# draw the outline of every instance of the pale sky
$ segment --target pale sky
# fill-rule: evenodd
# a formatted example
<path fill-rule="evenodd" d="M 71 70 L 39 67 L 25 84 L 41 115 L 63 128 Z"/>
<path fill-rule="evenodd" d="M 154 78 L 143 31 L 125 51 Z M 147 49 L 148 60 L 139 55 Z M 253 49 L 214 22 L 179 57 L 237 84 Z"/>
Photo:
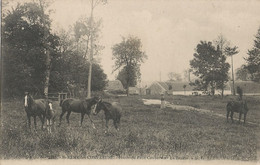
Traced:
<path fill-rule="evenodd" d="M 130 35 L 134 35 L 141 39 L 143 45 L 143 49 L 149 57 L 141 67 L 142 81 L 153 81 L 160 80 L 160 71 L 162 81 L 169 80 L 167 75 L 170 71 L 182 74 L 184 70 L 189 68 L 189 61 L 193 58 L 194 50 L 200 40 L 213 41 L 221 34 L 234 45 L 239 47 L 240 52 L 234 58 L 234 68 L 236 69 L 246 62 L 242 58 L 247 56 L 247 50 L 252 48 L 257 30 L 260 26 L 260 1 L 256 0 L 252 1 L 248 0 L 228 0 L 224 1 L 218 0 L 214 1 L 206 0 L 193 1 L 189 0 L 106 0 L 109 2 L 105 5 L 99 5 L 94 12 L 95 19 L 103 19 L 101 44 L 105 46 L 100 57 L 102 67 L 107 75 L 109 80 L 115 79 L 115 74 L 112 74 L 112 67 L 114 63 L 112 60 L 112 45 L 122 42 L 122 36 L 126 37 Z M 54 0 L 50 8 L 56 11 L 50 15 L 53 21 L 53 29 L 60 28 L 68 29 L 69 26 L 74 24 L 81 16 L 90 14 L 90 0 Z"/>

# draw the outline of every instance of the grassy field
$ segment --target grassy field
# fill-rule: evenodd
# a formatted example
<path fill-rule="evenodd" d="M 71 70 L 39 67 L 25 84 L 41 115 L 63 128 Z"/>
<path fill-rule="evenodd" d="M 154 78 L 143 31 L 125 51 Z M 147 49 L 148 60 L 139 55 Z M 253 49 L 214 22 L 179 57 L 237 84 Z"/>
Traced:
<path fill-rule="evenodd" d="M 232 160 L 257 161 L 257 141 L 260 137 L 257 135 L 260 112 L 260 97 L 247 97 L 249 109 L 247 120 L 258 124 L 253 125 L 249 124 L 243 125 L 236 122 L 233 124 L 227 123 L 225 118 L 204 114 L 194 111 L 180 111 L 167 108 L 164 110 L 160 110 L 158 105 L 144 105 L 141 96 L 129 96 L 131 97 L 108 98 L 103 100 L 120 102 L 123 108 L 120 129 L 119 133 L 114 129 L 111 121 L 108 135 L 104 134 L 105 124 L 103 111 L 96 116 L 92 116 L 97 129 L 93 129 L 86 115 L 82 127 L 79 127 L 80 114 L 72 113 L 70 119 L 71 125 L 67 126 L 64 115 L 62 126 L 57 128 L 57 123 L 52 134 L 48 134 L 46 130 L 41 130 L 38 118 L 38 132 L 28 130 L 26 123 L 26 115 L 23 107 L 23 103 L 19 100 L 11 100 L 2 102 L 1 121 L 1 159 L 65 159 L 95 159 L 99 158 L 103 159 L 108 158 L 145 159 L 173 159 L 226 160 Z M 235 98 L 229 97 L 222 99 L 217 97 L 197 96 L 167 96 L 166 100 L 175 104 L 192 106 L 198 108 L 213 110 L 221 114 L 225 114 L 225 110 L 226 102 Z M 58 117 L 61 111 L 59 105 L 54 105 Z M 159 99 L 159 96 L 147 96 L 143 98 L 155 98 Z M 234 117 L 238 117 L 237 113 Z"/>

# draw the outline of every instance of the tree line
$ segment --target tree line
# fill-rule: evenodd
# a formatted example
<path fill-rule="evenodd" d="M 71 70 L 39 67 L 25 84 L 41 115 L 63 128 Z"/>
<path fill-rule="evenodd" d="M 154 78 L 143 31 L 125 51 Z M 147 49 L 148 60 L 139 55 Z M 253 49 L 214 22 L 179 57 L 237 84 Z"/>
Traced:
<path fill-rule="evenodd" d="M 216 40 L 212 41 L 202 41 L 196 46 L 195 51 L 193 58 L 190 62 L 191 70 L 194 75 L 198 77 L 195 81 L 190 83 L 190 85 L 194 85 L 197 90 L 209 91 L 210 94 L 214 95 L 216 90 L 220 90 L 223 97 L 225 86 L 226 88 L 226 84 L 230 79 L 232 82 L 233 94 L 235 94 L 234 84 L 235 78 L 234 79 L 233 62 L 233 56 L 237 54 L 239 51 L 237 46 L 231 46 L 230 42 L 225 39 L 221 34 Z M 236 72 L 237 79 L 244 80 L 249 80 L 254 81 L 258 83 L 260 82 L 260 29 L 259 27 L 253 47 L 247 53 L 248 57 L 244 58 L 245 64 L 240 67 Z M 231 66 L 227 61 L 228 56 L 231 58 Z M 231 77 L 229 75 L 229 71 L 231 67 Z"/>
<path fill-rule="evenodd" d="M 35 94 L 43 95 L 47 67 L 46 62 L 46 48 L 48 45 L 48 50 L 50 54 L 50 72 L 49 91 L 52 92 L 69 91 L 76 88 L 87 88 L 88 74 L 90 64 L 88 58 L 87 52 L 88 46 L 82 41 L 86 41 L 89 33 L 89 20 L 80 20 L 67 32 L 63 30 L 55 34 L 51 28 L 51 21 L 48 13 L 43 13 L 39 3 L 29 2 L 30 3 L 19 4 L 14 8 L 4 13 L 2 23 L 2 62 L 3 74 L 2 87 L 4 96 L 16 96 L 23 95 L 24 91 L 28 91 Z M 107 81 L 107 77 L 100 65 L 96 60 L 93 65 L 93 73 L 91 90 L 95 91 L 104 89 Z M 98 36 L 100 32 L 100 23 L 98 20 L 93 27 L 95 48 L 94 53 L 96 55 L 100 54 L 100 50 L 102 50 L 102 46 L 98 44 Z"/>
<path fill-rule="evenodd" d="M 93 9 L 100 3 L 104 3 L 107 1 L 101 0 L 91 1 L 91 17 L 83 16 L 67 31 L 63 30 L 54 32 L 51 25 L 50 13 L 47 12 L 48 4 L 43 0 L 39 0 L 39 3 L 34 1 L 18 5 L 10 10 L 3 12 L 2 31 L 2 62 L 3 74 L 2 87 L 4 96 L 19 96 L 23 95 L 25 91 L 40 95 L 46 95 L 47 92 L 52 93 L 64 91 L 69 92 L 69 94 L 75 96 L 79 90 L 84 91 L 88 89 L 87 94 L 89 96 L 91 91 L 100 91 L 104 90 L 107 84 L 107 76 L 99 63 L 99 57 L 104 47 L 99 41 L 101 32 L 102 21 L 93 19 Z M 128 95 L 128 87 L 135 86 L 138 80 L 141 76 L 140 70 L 140 66 L 148 56 L 142 50 L 142 44 L 140 39 L 134 36 L 130 36 L 126 38 L 122 37 L 122 42 L 116 44 L 112 47 L 113 59 L 115 60 L 114 71 L 119 71 L 117 78 L 123 83 Z M 92 88 L 89 93 L 89 86 Z"/>

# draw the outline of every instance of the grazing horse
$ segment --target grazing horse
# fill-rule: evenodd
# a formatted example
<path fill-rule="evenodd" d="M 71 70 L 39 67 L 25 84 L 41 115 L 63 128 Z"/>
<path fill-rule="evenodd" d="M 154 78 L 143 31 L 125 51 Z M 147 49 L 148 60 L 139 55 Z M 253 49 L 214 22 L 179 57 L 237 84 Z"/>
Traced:
<path fill-rule="evenodd" d="M 247 102 L 245 101 L 230 101 L 227 103 L 226 110 L 227 108 L 227 113 L 226 118 L 227 116 L 227 123 L 228 121 L 228 120 L 230 112 L 231 112 L 230 118 L 231 116 L 232 123 L 234 122 L 233 119 L 233 113 L 235 112 L 239 113 L 239 122 L 240 124 L 241 116 L 243 113 L 244 115 L 244 124 L 246 120 L 246 116 L 248 111 L 249 110 L 247 106 Z"/>
<path fill-rule="evenodd" d="M 54 123 L 55 117 L 55 112 L 52 107 L 52 102 L 50 101 L 48 101 L 48 107 L 46 109 L 45 116 L 46 114 L 47 123 L 46 121 L 47 125 L 47 129 L 50 134 L 51 132 L 51 128 Z"/>
<path fill-rule="evenodd" d="M 36 117 L 38 116 L 40 119 L 42 123 L 42 130 L 43 128 L 45 117 L 45 113 L 47 108 L 49 107 L 47 101 L 44 99 L 40 99 L 34 100 L 31 95 L 27 92 L 25 93 L 24 104 L 25 110 L 27 115 L 29 128 L 31 128 L 31 117 L 35 118 L 34 119 L 35 130 L 37 128 Z"/>
<path fill-rule="evenodd" d="M 99 98 L 98 97 L 94 97 L 89 99 L 83 100 L 76 99 L 70 98 L 66 99 L 60 102 L 60 106 L 62 107 L 62 112 L 60 116 L 60 124 L 58 125 L 61 125 L 62 118 L 65 113 L 67 112 L 67 116 L 66 117 L 68 125 L 69 123 L 69 117 L 71 113 L 71 112 L 80 113 L 81 113 L 81 127 L 82 125 L 83 119 L 85 114 L 87 114 L 93 126 L 94 129 L 95 127 L 95 126 L 93 122 L 90 117 L 91 109 L 92 106 L 98 102 Z"/>
<path fill-rule="evenodd" d="M 108 127 L 108 123 L 111 118 L 113 121 L 114 126 L 118 132 L 119 128 L 118 127 L 120 123 L 121 113 L 119 112 L 123 110 L 122 109 L 120 105 L 116 102 L 113 102 L 111 103 L 100 100 L 99 100 L 97 104 L 95 105 L 94 112 L 93 114 L 96 115 L 102 110 L 104 111 L 106 123 L 106 132 L 104 133 L 107 133 Z"/>

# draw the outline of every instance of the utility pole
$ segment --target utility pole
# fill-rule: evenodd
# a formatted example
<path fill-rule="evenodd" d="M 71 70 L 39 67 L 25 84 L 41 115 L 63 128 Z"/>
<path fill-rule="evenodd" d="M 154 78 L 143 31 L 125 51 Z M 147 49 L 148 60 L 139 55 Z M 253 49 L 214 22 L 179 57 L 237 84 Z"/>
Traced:
<path fill-rule="evenodd" d="M 91 96 L 91 87 L 92 73 L 93 57 L 93 44 L 94 28 L 94 20 L 93 15 L 94 9 L 99 3 L 103 2 L 105 5 L 106 1 L 107 0 L 95 0 L 95 4 L 94 5 L 94 0 L 91 0 L 91 7 L 90 24 L 90 49 L 89 64 L 90 62 L 89 68 L 88 81 L 87 98 L 90 98 Z"/>
<path fill-rule="evenodd" d="M 235 90 L 234 79 L 233 66 L 233 55 L 231 55 L 231 67 L 232 65 L 231 69 L 232 67 L 231 73 L 232 71 L 232 88 L 233 90 L 232 94 L 235 95 Z"/>
<path fill-rule="evenodd" d="M 44 16 L 44 5 L 42 1 L 44 0 L 39 0 L 40 6 L 42 11 L 41 11 L 44 29 L 43 43 L 44 43 L 46 57 L 45 66 L 46 64 L 45 78 L 44 89 L 44 93 L 45 99 L 48 99 L 48 91 L 50 75 L 51 65 L 50 50 L 49 50 L 50 48 L 49 43 L 47 43 L 48 34 L 47 29 L 46 22 Z"/>

